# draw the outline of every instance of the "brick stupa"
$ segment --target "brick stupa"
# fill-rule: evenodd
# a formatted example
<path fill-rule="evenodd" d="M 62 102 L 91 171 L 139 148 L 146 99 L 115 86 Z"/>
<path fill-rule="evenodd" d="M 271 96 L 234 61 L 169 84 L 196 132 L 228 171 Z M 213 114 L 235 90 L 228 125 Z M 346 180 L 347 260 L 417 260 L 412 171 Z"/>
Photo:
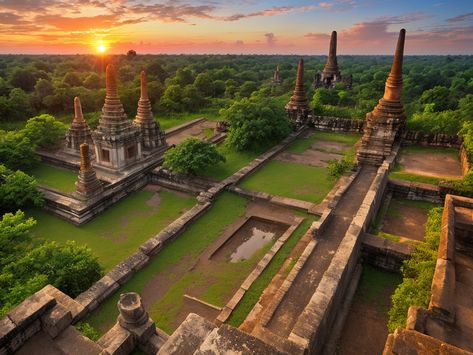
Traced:
<path fill-rule="evenodd" d="M 296 82 L 295 84 L 295 88 L 289 102 L 286 104 L 285 108 L 289 118 L 297 127 L 306 123 L 312 115 L 312 112 L 309 106 L 304 88 L 303 78 L 304 72 L 304 60 L 301 58 L 298 65 Z"/>
<path fill-rule="evenodd" d="M 329 88 L 342 81 L 342 79 L 338 65 L 337 58 L 337 32 L 333 31 L 331 35 L 328 58 L 322 73 L 317 73 L 314 78 L 313 86 L 316 88 L 321 87 Z"/>
<path fill-rule="evenodd" d="M 272 78 L 271 83 L 274 86 L 280 85 L 282 82 L 280 75 L 280 73 L 279 66 L 277 66 Z"/>
<path fill-rule="evenodd" d="M 160 125 L 154 118 L 151 107 L 151 103 L 149 99 L 145 72 L 141 71 L 141 95 L 138 104 L 137 114 L 134 121 L 135 125 L 139 126 L 141 131 L 141 143 L 143 152 L 151 154 L 165 149 L 167 145 L 164 132 L 160 129 Z"/>
<path fill-rule="evenodd" d="M 128 120 L 118 95 L 116 72 L 115 66 L 109 64 L 106 69 L 106 97 L 97 129 L 92 134 L 96 152 L 96 166 L 101 168 L 110 172 L 118 172 L 126 169 L 141 159 L 142 155 L 141 148 L 141 132 L 140 127 Z"/>
<path fill-rule="evenodd" d="M 89 146 L 86 142 L 80 145 L 80 169 L 77 182 L 76 183 L 76 190 L 74 193 L 75 197 L 81 200 L 88 200 L 99 195 L 103 192 L 103 187 L 102 183 L 98 179 L 95 171 L 91 165 L 90 156 Z"/>
<path fill-rule="evenodd" d="M 402 104 L 400 100 L 402 91 L 402 73 L 405 32 L 403 28 L 400 32 L 391 70 L 386 82 L 384 96 L 379 101 L 375 109 L 366 115 L 366 123 L 362 140 L 362 144 L 357 154 L 358 160 L 361 164 L 380 165 L 386 157 L 390 155 L 394 143 L 398 138 L 405 125 L 406 118 Z"/>
<path fill-rule="evenodd" d="M 76 96 L 74 99 L 74 109 L 75 113 L 74 118 L 69 129 L 66 133 L 66 143 L 65 150 L 70 153 L 79 155 L 80 150 L 80 145 L 83 143 L 91 143 L 91 132 L 89 127 L 83 116 L 80 99 Z"/>

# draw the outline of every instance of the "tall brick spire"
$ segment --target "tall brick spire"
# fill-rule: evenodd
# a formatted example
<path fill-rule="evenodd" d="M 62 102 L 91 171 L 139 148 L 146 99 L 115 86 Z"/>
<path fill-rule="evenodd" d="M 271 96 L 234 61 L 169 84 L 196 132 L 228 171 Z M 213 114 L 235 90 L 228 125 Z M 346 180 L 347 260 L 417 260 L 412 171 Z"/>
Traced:
<path fill-rule="evenodd" d="M 141 93 L 138 105 L 137 114 L 135 118 L 134 123 L 140 127 L 141 133 L 141 143 L 143 150 L 147 153 L 151 153 L 160 151 L 166 147 L 165 135 L 163 131 L 161 131 L 159 123 L 156 121 L 152 112 L 151 103 L 149 99 L 146 74 L 143 70 L 140 75 L 141 83 Z"/>
<path fill-rule="evenodd" d="M 81 200 L 87 200 L 100 195 L 103 190 L 103 185 L 97 177 L 95 171 L 91 165 L 91 161 L 90 157 L 89 146 L 86 142 L 80 145 L 80 167 L 78 179 L 76 183 L 76 190 L 74 194 L 75 197 Z"/>
<path fill-rule="evenodd" d="M 405 38 L 406 29 L 401 29 L 399 36 L 391 70 L 386 82 L 385 86 L 385 90 L 383 98 L 386 100 L 395 101 L 399 101 L 402 93 L 402 86 L 403 82 L 402 78 L 403 66 L 403 58 Z"/>
<path fill-rule="evenodd" d="M 306 96 L 304 88 L 304 60 L 301 58 L 299 61 L 298 65 L 296 81 L 294 90 L 289 102 L 286 104 L 285 108 L 287 112 L 290 119 L 298 125 L 306 123 L 307 119 L 310 114 L 310 110 Z"/>
<path fill-rule="evenodd" d="M 333 31 L 331 35 L 329 50 L 329 55 L 325 66 L 323 71 L 325 76 L 331 75 L 335 75 L 340 76 L 340 72 L 338 67 L 337 56 L 337 32 Z"/>
<path fill-rule="evenodd" d="M 385 158 L 390 154 L 394 143 L 399 136 L 405 125 L 406 118 L 402 104 L 400 100 L 402 92 L 402 69 L 405 37 L 406 31 L 402 29 L 399 34 L 399 36 L 391 70 L 389 75 L 386 81 L 384 94 L 373 111 L 367 114 L 366 119 L 366 123 L 361 147 L 358 152 L 358 159 L 360 163 L 375 165 L 380 165 Z"/>
<path fill-rule="evenodd" d="M 90 129 L 87 123 L 84 118 L 82 110 L 81 103 L 79 97 L 74 97 L 74 117 L 70 127 L 66 134 L 66 143 L 65 150 L 69 152 L 69 153 L 78 154 L 79 150 L 80 144 L 91 141 L 91 134 Z"/>

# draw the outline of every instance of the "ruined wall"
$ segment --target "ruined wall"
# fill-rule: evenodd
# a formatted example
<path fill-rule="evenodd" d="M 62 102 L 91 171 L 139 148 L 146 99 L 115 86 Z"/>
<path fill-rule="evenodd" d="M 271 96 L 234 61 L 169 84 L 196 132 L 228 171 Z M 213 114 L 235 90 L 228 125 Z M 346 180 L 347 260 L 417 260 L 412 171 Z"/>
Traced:
<path fill-rule="evenodd" d="M 309 125 L 314 127 L 319 130 L 324 131 L 335 131 L 355 133 L 363 133 L 363 131 L 365 120 L 357 119 L 351 119 L 335 117 L 319 116 L 313 116 L 309 123 Z"/>
<path fill-rule="evenodd" d="M 363 263 L 367 263 L 378 268 L 391 272 L 395 272 L 399 273 L 404 260 L 408 259 L 414 249 L 412 245 L 404 243 L 395 242 L 372 234 L 366 234 L 363 236 L 362 247 L 362 257 Z"/>
<path fill-rule="evenodd" d="M 388 188 L 392 193 L 394 197 L 405 199 L 425 201 L 429 202 L 434 203 L 442 204 L 445 198 L 445 193 L 441 187 L 435 185 L 413 182 L 401 180 L 388 180 Z"/>
<path fill-rule="evenodd" d="M 459 148 L 462 144 L 463 140 L 462 136 L 458 135 L 451 135 L 439 133 L 431 133 L 419 131 L 409 131 L 407 130 L 402 133 L 402 145 L 417 145 L 437 147 L 450 147 Z"/>
<path fill-rule="evenodd" d="M 347 231 L 333 258 L 329 267 L 325 273 L 310 301 L 300 316 L 288 339 L 301 345 L 314 354 L 322 354 L 325 346 L 338 315 L 338 311 L 345 300 L 346 293 L 350 286 L 361 255 L 361 243 L 363 234 L 367 231 L 382 201 L 385 189 L 387 185 L 389 170 L 394 164 L 399 147 L 393 148 L 393 153 L 380 167 L 359 209 Z"/>

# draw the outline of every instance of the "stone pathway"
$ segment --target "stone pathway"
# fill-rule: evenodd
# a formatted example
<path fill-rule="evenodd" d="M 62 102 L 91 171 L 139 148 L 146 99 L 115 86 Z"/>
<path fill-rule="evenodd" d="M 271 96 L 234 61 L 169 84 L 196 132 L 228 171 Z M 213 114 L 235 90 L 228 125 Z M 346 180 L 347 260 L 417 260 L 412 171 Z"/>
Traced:
<path fill-rule="evenodd" d="M 361 204 L 367 192 L 376 173 L 376 169 L 372 167 L 363 167 L 359 174 L 340 201 L 334 211 L 334 216 L 323 233 L 317 238 L 318 244 L 294 282 L 286 295 L 277 308 L 267 327 L 271 332 L 283 338 L 287 338 L 291 332 L 299 316 L 305 308 L 316 289 L 324 273 L 330 264 L 331 260 Z"/>

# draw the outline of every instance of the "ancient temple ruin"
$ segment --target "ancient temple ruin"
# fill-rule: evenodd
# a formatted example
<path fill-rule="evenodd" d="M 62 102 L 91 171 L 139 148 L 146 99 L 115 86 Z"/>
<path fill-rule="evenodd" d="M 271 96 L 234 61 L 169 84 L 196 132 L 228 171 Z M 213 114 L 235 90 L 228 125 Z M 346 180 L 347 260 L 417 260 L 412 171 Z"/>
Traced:
<path fill-rule="evenodd" d="M 271 81 L 271 85 L 275 86 L 280 85 L 281 85 L 282 81 L 280 74 L 279 65 L 278 65 L 275 70 Z"/>
<path fill-rule="evenodd" d="M 74 196 L 81 200 L 87 200 L 98 196 L 103 190 L 103 186 L 101 182 L 97 179 L 96 173 L 91 164 L 91 160 L 90 155 L 89 146 L 86 142 L 80 145 L 80 169 L 78 177 L 78 181 L 76 183 L 76 191 L 74 192 Z"/>
<path fill-rule="evenodd" d="M 154 119 L 148 94 L 148 90 L 145 71 L 141 71 L 141 95 L 138 104 L 137 114 L 134 123 L 141 128 L 141 143 L 143 154 L 150 154 L 163 151 L 167 146 L 165 138 L 165 134 L 161 129 L 159 123 Z"/>
<path fill-rule="evenodd" d="M 312 115 L 312 112 L 309 106 L 308 102 L 304 88 L 303 78 L 304 72 L 304 60 L 301 58 L 298 65 L 296 81 L 294 90 L 289 102 L 286 104 L 285 109 L 288 115 L 290 120 L 297 126 L 305 124 Z"/>
<path fill-rule="evenodd" d="M 87 123 L 84 118 L 81 105 L 80 99 L 76 96 L 74 99 L 74 109 L 75 113 L 74 118 L 69 129 L 66 134 L 66 140 L 65 151 L 69 153 L 75 154 L 79 154 L 80 148 L 81 143 L 91 143 L 91 132 L 89 127 Z"/>
<path fill-rule="evenodd" d="M 402 91 L 402 73 L 403 57 L 405 37 L 405 29 L 402 29 L 400 32 L 391 70 L 386 82 L 384 95 L 372 112 L 368 113 L 366 117 L 366 123 L 362 140 L 362 145 L 357 153 L 359 162 L 363 164 L 380 165 L 383 161 L 391 152 L 393 145 L 398 138 L 405 125 L 406 118 L 402 104 L 400 100 Z"/>
<path fill-rule="evenodd" d="M 96 159 L 96 166 L 110 172 L 114 173 L 122 171 L 141 159 L 142 155 L 141 148 L 141 128 L 128 120 L 118 94 L 116 71 L 115 67 L 109 64 L 106 69 L 106 97 L 97 129 L 91 134 L 95 145 Z"/>

